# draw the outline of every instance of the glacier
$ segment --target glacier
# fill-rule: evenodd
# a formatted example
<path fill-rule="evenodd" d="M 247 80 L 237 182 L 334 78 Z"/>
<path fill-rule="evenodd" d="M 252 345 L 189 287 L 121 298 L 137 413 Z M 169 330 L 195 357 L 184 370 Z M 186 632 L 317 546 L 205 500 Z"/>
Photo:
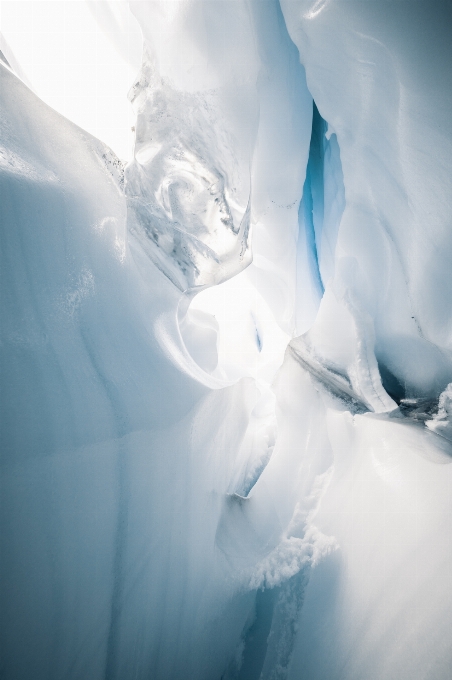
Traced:
<path fill-rule="evenodd" d="M 451 266 L 452 126 L 451 11 L 449 2 L 361 0 L 146 0 L 50 3 L 2 0 L 0 5 L 1 455 L 0 563 L 1 677 L 7 680 L 428 680 L 448 680 L 452 670 L 452 347 Z"/>

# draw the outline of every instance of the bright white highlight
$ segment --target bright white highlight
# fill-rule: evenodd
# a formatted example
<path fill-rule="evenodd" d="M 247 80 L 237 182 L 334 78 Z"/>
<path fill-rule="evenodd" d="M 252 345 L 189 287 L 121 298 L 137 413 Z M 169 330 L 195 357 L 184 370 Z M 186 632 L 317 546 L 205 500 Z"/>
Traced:
<path fill-rule="evenodd" d="M 74 0 L 67 1 L 3 0 L 0 4 L 0 30 L 28 81 L 40 98 L 61 114 L 109 145 L 122 160 L 129 160 L 132 154 L 135 116 L 127 99 L 127 93 L 137 75 L 141 62 L 142 43 L 141 32 L 125 1 L 96 1 Z"/>
<path fill-rule="evenodd" d="M 224 283 L 206 290 L 198 294 L 191 305 L 190 310 L 198 310 L 210 314 L 218 325 L 218 363 L 215 373 L 224 378 L 233 381 L 249 376 L 270 386 L 278 369 L 282 364 L 286 348 L 290 338 L 277 324 L 267 303 L 250 280 L 248 273 L 244 272 Z"/>

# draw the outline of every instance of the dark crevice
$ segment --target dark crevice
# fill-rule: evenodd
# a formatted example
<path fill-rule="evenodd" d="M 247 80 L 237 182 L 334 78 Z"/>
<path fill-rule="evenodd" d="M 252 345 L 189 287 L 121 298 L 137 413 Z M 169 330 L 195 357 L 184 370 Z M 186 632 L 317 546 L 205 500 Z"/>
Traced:
<path fill-rule="evenodd" d="M 421 424 L 432 419 L 437 415 L 439 407 L 439 395 L 435 397 L 413 396 L 408 395 L 405 387 L 395 374 L 394 375 L 386 365 L 378 360 L 378 366 L 383 387 L 391 398 L 396 402 L 399 408 L 399 414 L 404 418 L 416 423 Z"/>
<path fill-rule="evenodd" d="M 313 103 L 312 131 L 307 169 L 302 198 L 299 209 L 299 223 L 305 225 L 305 229 L 309 263 L 312 278 L 317 285 L 322 295 L 324 291 L 324 283 L 321 276 L 319 260 L 319 242 L 323 224 L 324 210 L 324 141 L 327 125 L 326 121 L 322 118 L 314 101 Z"/>
<path fill-rule="evenodd" d="M 121 618 L 123 603 L 123 594 L 125 581 L 124 566 L 127 537 L 128 514 L 127 479 L 126 459 L 125 454 L 120 443 L 117 462 L 118 506 L 117 516 L 116 533 L 114 544 L 113 571 L 113 586 L 110 611 L 110 623 L 107 640 L 104 680 L 114 680 L 120 676 L 119 669 L 120 634 Z"/>
<path fill-rule="evenodd" d="M 258 590 L 256 594 L 255 607 L 255 614 L 253 622 L 246 632 L 243 639 L 244 647 L 243 658 L 237 680 L 259 680 L 265 660 L 267 650 L 269 633 L 271 629 L 275 604 L 279 590 L 279 588 L 272 589 Z"/>
<path fill-rule="evenodd" d="M 381 362 L 378 362 L 378 366 L 383 387 L 389 396 L 398 404 L 406 397 L 406 391 L 404 386 L 394 374 L 388 369 L 386 365 Z"/>
<path fill-rule="evenodd" d="M 297 328 L 300 334 L 304 333 L 313 323 L 327 284 L 334 278 L 336 260 L 335 253 L 339 228 L 345 207 L 345 186 L 339 145 L 336 134 L 320 113 L 314 100 L 312 106 L 311 138 L 302 197 L 299 207 L 298 216 L 299 230 L 297 252 Z"/>

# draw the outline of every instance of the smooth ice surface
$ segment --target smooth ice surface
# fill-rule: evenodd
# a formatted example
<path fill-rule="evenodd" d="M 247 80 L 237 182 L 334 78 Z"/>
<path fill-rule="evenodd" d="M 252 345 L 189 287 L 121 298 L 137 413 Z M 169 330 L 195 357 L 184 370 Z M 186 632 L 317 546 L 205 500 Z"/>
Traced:
<path fill-rule="evenodd" d="M 249 606 L 246 599 L 228 614 L 230 586 L 224 577 L 219 588 L 207 584 L 223 566 L 214 555 L 215 520 L 229 481 L 230 454 L 221 454 L 218 441 L 235 454 L 255 395 L 245 383 L 213 395 L 173 362 L 159 339 L 165 337 L 181 347 L 175 319 L 179 297 L 173 285 L 145 260 L 146 281 L 139 273 L 126 241 L 126 205 L 112 153 L 102 144 L 55 114 L 2 67 L 2 137 L 9 151 L 2 165 L 2 562 L 3 673 L 13 678 L 130 677 L 137 668 L 166 677 L 209 677 L 235 643 L 209 625 L 213 638 L 203 632 L 213 612 L 223 612 L 240 631 Z M 181 636 L 181 653 L 173 657 L 175 637 Z M 198 650 L 189 663 L 182 648 Z M 200 550 L 195 547 L 201 537 L 211 536 Z M 196 624 L 190 602 L 197 602 Z M 229 429 L 228 439 L 221 435 L 221 426 Z M 216 435 L 209 438 L 207 424 Z"/>
<path fill-rule="evenodd" d="M 450 16 L 447 3 L 340 0 L 154 0 L 143 2 L 3 2 L 0 83 L 1 468 L 0 597 L 2 676 L 7 680 L 147 680 L 448 680 L 451 674 L 452 592 L 452 430 L 451 261 L 450 205 L 452 168 Z M 80 98 L 68 73 L 71 53 L 85 67 Z M 105 91 L 99 90 L 103 45 L 111 48 Z M 126 125 L 127 90 L 137 116 Z M 131 125 L 135 128 L 133 155 L 119 151 L 127 147 Z"/>

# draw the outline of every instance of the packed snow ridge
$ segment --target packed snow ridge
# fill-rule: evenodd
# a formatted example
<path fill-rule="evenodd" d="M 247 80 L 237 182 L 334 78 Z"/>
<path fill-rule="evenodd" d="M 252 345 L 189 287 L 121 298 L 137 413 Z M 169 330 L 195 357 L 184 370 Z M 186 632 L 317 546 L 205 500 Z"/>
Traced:
<path fill-rule="evenodd" d="M 444 680 L 451 677 L 452 583 L 452 278 L 452 156 L 450 7 L 442 2 L 391 3 L 374 0 L 169 0 L 44 3 L 2 2 L 0 51 L 1 407 L 1 677 L 10 680 Z M 126 151 L 133 127 L 133 154 Z"/>

